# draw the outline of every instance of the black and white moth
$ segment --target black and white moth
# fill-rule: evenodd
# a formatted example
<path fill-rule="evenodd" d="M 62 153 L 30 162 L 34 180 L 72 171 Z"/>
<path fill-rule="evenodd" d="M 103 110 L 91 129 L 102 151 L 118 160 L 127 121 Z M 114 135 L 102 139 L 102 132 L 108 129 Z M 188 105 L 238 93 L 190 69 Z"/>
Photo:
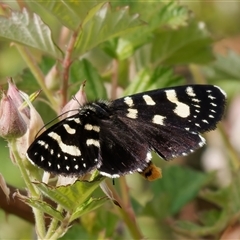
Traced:
<path fill-rule="evenodd" d="M 192 152 L 201 147 L 205 144 L 205 139 L 199 134 L 216 128 L 216 124 L 220 121 L 223 115 L 225 106 L 226 95 L 219 87 L 211 85 L 187 85 L 149 91 L 128 96 L 111 101 L 106 101 L 100 100 L 81 106 L 77 114 L 66 118 L 52 126 L 35 139 L 27 151 L 27 158 L 33 163 L 46 171 L 67 176 L 81 176 L 97 168 L 102 175 L 113 178 L 136 172 L 142 173 L 146 178 L 151 177 L 152 172 L 151 151 L 155 151 L 162 159 L 167 160 L 180 156 L 184 156 Z"/>

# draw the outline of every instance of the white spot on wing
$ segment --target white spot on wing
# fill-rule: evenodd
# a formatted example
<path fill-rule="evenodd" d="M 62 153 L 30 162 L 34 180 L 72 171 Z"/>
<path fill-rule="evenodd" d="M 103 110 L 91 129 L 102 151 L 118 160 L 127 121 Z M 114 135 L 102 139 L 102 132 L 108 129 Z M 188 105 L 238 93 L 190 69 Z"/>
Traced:
<path fill-rule="evenodd" d="M 143 98 L 147 105 L 156 105 L 156 104 L 152 98 L 148 95 L 143 95 Z"/>
<path fill-rule="evenodd" d="M 81 154 L 81 153 L 80 149 L 76 146 L 72 145 L 68 145 L 64 144 L 61 138 L 62 137 L 58 135 L 58 134 L 54 132 L 50 132 L 49 134 L 48 132 L 48 136 L 49 136 L 56 141 L 57 141 L 58 144 L 62 151 L 63 152 L 73 156 L 80 156 Z"/>
<path fill-rule="evenodd" d="M 84 127 L 85 130 L 92 131 L 92 130 L 96 132 L 100 132 L 100 127 L 95 125 L 87 124 L 85 124 Z"/>
<path fill-rule="evenodd" d="M 79 118 L 75 118 L 73 119 L 77 124 L 81 124 L 81 122 Z"/>
<path fill-rule="evenodd" d="M 172 89 L 173 90 L 166 90 L 165 92 L 168 100 L 174 103 L 177 102 L 178 102 L 178 97 L 177 99 L 176 91 Z"/>
<path fill-rule="evenodd" d="M 66 121 L 74 121 L 76 119 L 72 117 L 68 117 L 70 118 L 66 118 Z"/>
<path fill-rule="evenodd" d="M 45 146 L 46 143 L 43 141 L 42 140 L 38 140 L 38 142 L 37 143 L 42 146 Z"/>
<path fill-rule="evenodd" d="M 73 167 L 77 170 L 79 167 L 80 166 L 76 165 Z"/>
<path fill-rule="evenodd" d="M 63 126 L 67 132 L 67 133 L 71 134 L 75 134 L 76 132 L 77 131 L 73 128 L 72 128 L 67 124 L 63 124 Z"/>
<path fill-rule="evenodd" d="M 111 176 L 111 174 L 100 171 L 100 174 L 107 177 L 112 178 L 118 178 L 121 176 L 118 174 L 112 174 Z"/>
<path fill-rule="evenodd" d="M 165 92 L 168 100 L 173 103 L 177 105 L 176 106 L 174 110 L 174 114 L 175 113 L 179 116 L 183 118 L 185 118 L 189 116 L 190 114 L 190 107 L 186 104 L 179 101 L 177 97 L 176 91 L 172 89 L 173 90 L 166 90 Z"/>
<path fill-rule="evenodd" d="M 129 108 L 128 111 L 127 115 L 126 116 L 130 118 L 135 119 L 137 118 L 138 110 L 137 109 L 133 109 Z"/>
<path fill-rule="evenodd" d="M 100 146 L 100 144 L 98 140 L 92 139 L 88 139 L 86 142 L 87 146 L 93 145 L 99 148 Z"/>
<path fill-rule="evenodd" d="M 213 106 L 216 107 L 218 105 L 214 103 L 209 103 Z"/>
<path fill-rule="evenodd" d="M 159 115 L 154 115 L 153 119 L 152 120 L 153 123 L 161 125 L 164 125 L 164 121 L 166 117 Z"/>
<path fill-rule="evenodd" d="M 124 102 L 130 107 L 133 107 L 134 105 L 133 101 L 131 97 L 128 96 L 124 98 Z"/>
<path fill-rule="evenodd" d="M 209 97 L 212 101 L 213 100 L 217 98 L 211 95 L 208 95 L 208 99 Z"/>
<path fill-rule="evenodd" d="M 201 108 L 200 105 L 198 105 L 194 104 L 193 106 L 197 108 Z"/>
<path fill-rule="evenodd" d="M 187 95 L 191 97 L 195 97 L 196 95 L 192 87 L 188 86 L 186 89 L 186 91 Z"/>
<path fill-rule="evenodd" d="M 175 109 L 174 110 L 175 113 L 179 116 L 183 118 L 185 118 L 189 116 L 190 114 L 190 109 L 188 105 L 180 102 L 176 102 L 177 105 Z"/>
<path fill-rule="evenodd" d="M 199 99 L 193 98 L 192 97 L 192 101 L 195 102 L 199 103 L 201 101 Z"/>
<path fill-rule="evenodd" d="M 201 140 L 201 142 L 199 142 L 199 146 L 202 147 L 206 142 L 205 138 L 200 135 L 199 136 Z"/>
<path fill-rule="evenodd" d="M 152 159 L 152 155 L 150 151 L 148 152 L 147 153 L 145 161 L 146 159 L 146 162 L 148 162 Z"/>

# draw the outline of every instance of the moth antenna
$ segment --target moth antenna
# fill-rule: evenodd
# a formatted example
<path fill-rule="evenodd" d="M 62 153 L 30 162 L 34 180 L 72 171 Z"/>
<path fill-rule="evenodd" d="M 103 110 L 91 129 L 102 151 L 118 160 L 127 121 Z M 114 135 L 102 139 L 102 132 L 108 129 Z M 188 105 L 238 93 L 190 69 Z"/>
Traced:
<path fill-rule="evenodd" d="M 36 139 L 41 131 L 50 124 L 55 121 L 59 118 L 68 113 L 74 111 L 79 111 L 79 109 L 71 109 L 73 110 L 69 110 L 57 116 L 47 123 L 41 127 L 35 136 L 35 140 Z"/>

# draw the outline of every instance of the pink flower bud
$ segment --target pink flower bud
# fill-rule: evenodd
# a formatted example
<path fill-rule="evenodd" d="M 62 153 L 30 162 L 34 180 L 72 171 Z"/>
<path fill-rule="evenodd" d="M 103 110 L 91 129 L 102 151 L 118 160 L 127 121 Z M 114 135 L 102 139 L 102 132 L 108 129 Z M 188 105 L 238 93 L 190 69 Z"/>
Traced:
<path fill-rule="evenodd" d="M 24 114 L 29 118 L 30 116 L 30 112 L 29 107 L 25 107 L 20 109 L 19 108 L 23 103 L 24 101 L 21 95 L 19 90 L 14 83 L 11 77 L 10 79 L 9 77 L 8 82 L 8 87 L 7 96 L 10 96 L 13 101 L 15 105 L 19 110 L 20 111 Z"/>
<path fill-rule="evenodd" d="M 17 138 L 22 136 L 26 133 L 27 129 L 27 125 L 22 116 L 11 97 L 6 95 L 3 91 L 2 93 L 2 97 L 3 96 L 0 103 L 0 135 L 4 138 L 10 139 L 11 138 Z"/>
<path fill-rule="evenodd" d="M 30 117 L 31 118 L 27 119 L 28 127 L 27 132 L 21 138 L 17 139 L 17 147 L 19 154 L 22 157 L 20 158 L 24 158 L 27 150 L 30 145 L 34 140 L 37 134 L 39 134 L 43 131 L 45 130 L 43 121 L 41 117 L 32 104 L 28 98 L 28 96 L 27 95 L 25 100 L 26 100 L 29 106 L 30 112 Z M 34 93 L 34 98 L 38 96 L 38 93 Z"/>
<path fill-rule="evenodd" d="M 73 98 L 62 108 L 61 114 L 64 114 L 62 118 L 65 118 L 73 115 L 77 113 L 76 111 L 78 110 L 80 106 L 81 106 L 87 102 L 87 98 L 84 89 L 85 85 L 85 81 L 81 84 L 80 88 Z M 67 112 L 66 113 L 66 114 L 63 113 Z"/>

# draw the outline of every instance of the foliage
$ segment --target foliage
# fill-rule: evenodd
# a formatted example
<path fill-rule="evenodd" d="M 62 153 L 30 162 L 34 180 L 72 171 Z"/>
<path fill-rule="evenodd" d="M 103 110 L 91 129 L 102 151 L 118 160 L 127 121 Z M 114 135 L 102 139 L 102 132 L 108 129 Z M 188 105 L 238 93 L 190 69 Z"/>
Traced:
<path fill-rule="evenodd" d="M 22 58 L 25 68 L 18 71 L 13 77 L 19 89 L 30 94 L 41 89 L 42 91 L 36 101 L 36 106 L 43 119 L 49 121 L 56 115 L 60 114 L 62 108 L 76 92 L 82 82 L 86 80 L 85 92 L 90 101 L 106 97 L 113 99 L 122 95 L 187 83 L 202 83 L 198 63 L 206 66 L 201 69 L 205 74 L 208 83 L 220 84 L 230 95 L 235 89 L 234 83 L 240 78 L 238 68 L 239 56 L 231 52 L 226 56 L 216 56 L 216 61 L 212 63 L 214 56 L 211 50 L 212 39 L 205 26 L 194 19 L 186 6 L 182 6 L 175 1 L 165 1 L 159 0 L 154 2 L 130 1 L 113 1 L 112 3 L 97 0 L 93 1 L 26 1 L 13 5 L 7 1 L 1 3 L 0 30 L 0 38 L 13 46 Z M 137 239 L 147 238 L 166 239 L 185 237 L 201 238 L 208 236 L 215 238 L 234 221 L 238 222 L 240 210 L 239 201 L 240 197 L 239 186 L 239 159 L 233 152 L 227 160 L 232 163 L 232 181 L 226 188 L 216 185 L 216 175 L 197 170 L 181 165 L 158 163 L 163 169 L 163 178 L 153 183 L 143 183 L 139 176 L 132 176 L 115 180 L 115 184 L 98 176 L 64 186 L 56 186 L 50 182 L 47 184 L 42 182 L 42 172 L 29 164 L 18 152 L 13 141 L 9 146 L 30 194 L 26 197 L 17 192 L 16 196 L 33 208 L 36 220 L 36 232 L 39 239 L 95 239 L 99 238 L 124 239 L 128 238 Z M 185 207 L 192 203 L 197 205 L 201 200 L 211 205 L 211 212 L 200 208 L 195 210 L 199 216 L 195 222 L 181 220 L 181 214 Z M 187 80 L 180 73 L 179 68 L 184 66 L 193 76 Z M 103 181 L 107 182 L 107 188 L 103 189 L 107 196 L 98 188 Z M 44 213 L 51 219 L 50 224 L 46 229 Z M 225 143 L 230 144 L 227 138 L 221 130 Z M 139 188 L 139 192 L 135 194 L 133 189 Z M 5 77 L 0 83 L 6 82 Z M 51 202 L 45 201 L 46 196 Z"/>

